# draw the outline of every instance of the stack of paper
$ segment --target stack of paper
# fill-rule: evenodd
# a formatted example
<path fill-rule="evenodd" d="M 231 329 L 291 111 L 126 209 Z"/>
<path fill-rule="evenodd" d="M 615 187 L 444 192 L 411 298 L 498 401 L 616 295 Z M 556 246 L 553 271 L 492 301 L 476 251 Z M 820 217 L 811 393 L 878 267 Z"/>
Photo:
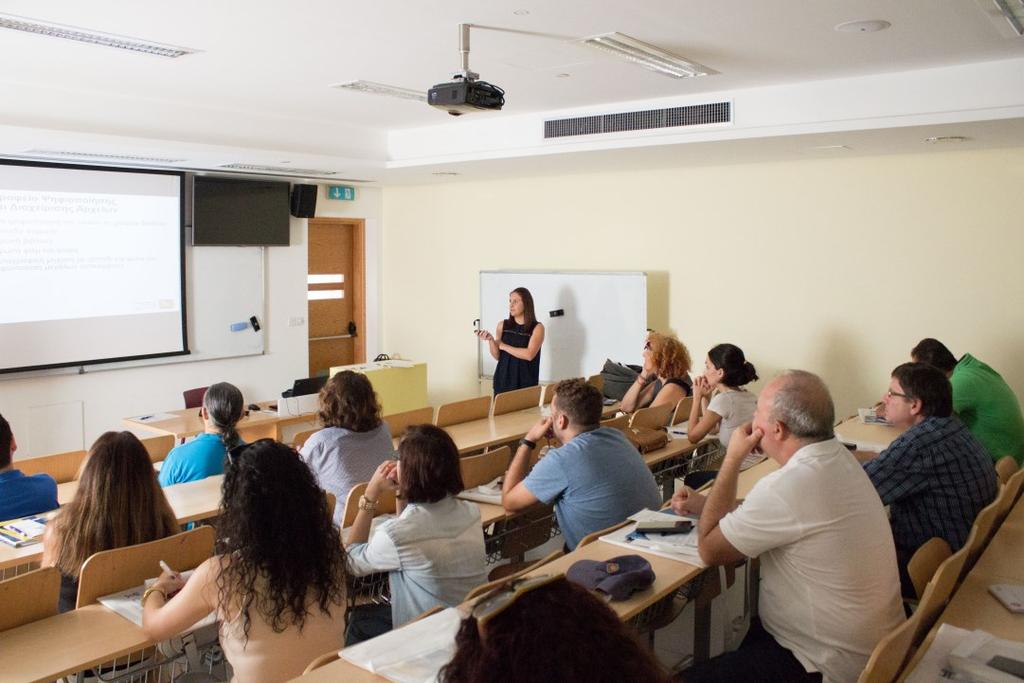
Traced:
<path fill-rule="evenodd" d="M 646 535 L 635 533 L 637 524 L 633 523 L 602 537 L 599 540 L 633 550 L 638 550 L 701 567 L 707 566 L 700 558 L 698 548 L 698 532 L 696 524 L 688 534 L 656 535 Z M 628 518 L 636 522 L 675 522 L 682 518 L 671 512 L 663 512 L 648 510 L 642 510 Z"/>
<path fill-rule="evenodd" d="M 141 598 L 146 588 L 155 583 L 156 578 L 146 579 L 143 585 L 98 598 L 100 603 L 124 618 L 141 627 L 142 626 L 143 610 Z M 216 616 L 214 612 L 196 623 L 190 630 L 193 630 L 216 622 Z M 187 581 L 194 571 L 190 570 L 180 573 L 181 577 Z"/>
<path fill-rule="evenodd" d="M 930 683 L 936 680 L 993 683 L 1019 683 L 1024 672 L 1024 643 L 1000 639 L 982 630 L 969 631 L 946 624 L 942 624 L 928 649 L 907 679 L 908 683 Z"/>
<path fill-rule="evenodd" d="M 0 523 L 0 542 L 17 548 L 41 542 L 47 520 L 45 516 L 36 515 L 7 521 Z"/>
<path fill-rule="evenodd" d="M 486 484 L 464 490 L 457 497 L 467 500 L 498 505 L 502 504 L 502 489 L 503 475 Z"/>
<path fill-rule="evenodd" d="M 398 683 L 434 683 L 441 668 L 451 660 L 455 650 L 454 640 L 462 619 L 458 609 L 448 608 L 427 618 L 415 621 L 385 634 L 340 651 L 340 657 L 358 666 Z"/>

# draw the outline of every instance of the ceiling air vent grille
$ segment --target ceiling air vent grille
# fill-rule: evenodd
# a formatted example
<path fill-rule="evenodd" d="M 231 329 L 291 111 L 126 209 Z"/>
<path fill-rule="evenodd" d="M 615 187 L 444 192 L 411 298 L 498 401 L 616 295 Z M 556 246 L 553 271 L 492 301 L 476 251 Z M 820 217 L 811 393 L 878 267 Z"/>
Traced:
<path fill-rule="evenodd" d="M 550 120 L 544 122 L 544 135 L 545 139 L 573 136 L 675 127 L 684 127 L 726 123 L 731 123 L 731 102 L 719 102 L 713 103 L 660 109 Z"/>

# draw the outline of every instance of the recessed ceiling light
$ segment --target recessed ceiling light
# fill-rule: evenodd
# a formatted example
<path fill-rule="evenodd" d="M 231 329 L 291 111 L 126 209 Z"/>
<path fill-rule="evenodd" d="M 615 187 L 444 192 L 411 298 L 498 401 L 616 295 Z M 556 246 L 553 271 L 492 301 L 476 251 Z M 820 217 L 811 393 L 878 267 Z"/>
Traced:
<path fill-rule="evenodd" d="M 195 49 L 146 41 L 131 37 L 105 33 L 74 27 L 31 19 L 14 15 L 0 14 L 0 28 L 4 28 L 34 34 L 141 53 L 170 58 L 175 58 L 199 52 Z"/>
<path fill-rule="evenodd" d="M 837 153 L 851 151 L 851 148 L 845 145 L 838 144 L 836 145 L 828 145 L 816 146 L 808 148 L 808 151 L 819 153 Z"/>
<path fill-rule="evenodd" d="M 368 81 L 362 80 L 356 80 L 331 85 L 328 87 L 350 90 L 364 93 L 382 95 L 425 102 L 427 99 L 425 91 L 421 91 Z"/>
<path fill-rule="evenodd" d="M 992 0 L 999 11 L 1010 25 L 1015 33 L 1019 36 L 1024 36 L 1024 3 L 1019 0 Z"/>
<path fill-rule="evenodd" d="M 957 143 L 961 143 L 969 140 L 969 138 L 964 136 L 933 136 L 925 139 L 924 142 L 930 144 Z"/>
<path fill-rule="evenodd" d="M 529 10 L 523 9 L 518 9 L 513 12 L 514 15 L 519 16 L 525 16 L 530 14 Z"/>
<path fill-rule="evenodd" d="M 873 20 L 860 20 L 841 23 L 835 26 L 833 29 L 839 32 L 856 33 L 869 33 L 881 31 L 889 28 L 891 23 L 884 20 L 877 19 Z"/>
<path fill-rule="evenodd" d="M 557 79 L 558 78 L 567 78 L 571 76 L 571 74 L 567 73 L 560 73 L 556 74 Z"/>

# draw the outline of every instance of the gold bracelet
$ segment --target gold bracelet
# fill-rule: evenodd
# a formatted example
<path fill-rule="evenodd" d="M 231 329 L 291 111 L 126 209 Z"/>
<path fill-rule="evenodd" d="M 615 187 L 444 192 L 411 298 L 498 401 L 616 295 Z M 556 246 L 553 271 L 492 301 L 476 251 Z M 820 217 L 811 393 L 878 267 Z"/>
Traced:
<path fill-rule="evenodd" d="M 154 584 L 145 590 L 141 597 L 140 602 L 141 606 L 145 607 L 146 600 L 154 593 L 159 593 L 164 599 L 166 602 L 167 597 L 165 592 Z"/>
<path fill-rule="evenodd" d="M 371 500 L 365 497 L 365 495 L 361 495 L 358 504 L 358 509 L 367 512 L 374 513 L 377 507 L 378 501 L 376 500 L 371 501 Z"/>

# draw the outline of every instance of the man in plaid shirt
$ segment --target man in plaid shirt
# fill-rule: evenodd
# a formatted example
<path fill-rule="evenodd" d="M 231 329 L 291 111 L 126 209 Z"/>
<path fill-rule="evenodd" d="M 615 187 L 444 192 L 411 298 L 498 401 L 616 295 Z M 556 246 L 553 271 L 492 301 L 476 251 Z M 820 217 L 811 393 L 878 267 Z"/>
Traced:
<path fill-rule="evenodd" d="M 923 363 L 904 363 L 892 372 L 889 389 L 883 397 L 886 420 L 907 430 L 876 458 L 865 464 L 865 470 L 884 504 L 890 505 L 891 521 L 904 596 L 916 597 L 905 568 L 913 554 L 924 542 L 935 536 L 945 539 L 954 552 L 963 546 L 978 512 L 995 499 L 998 489 L 997 478 L 991 458 L 985 448 L 958 418 L 952 415 L 952 388 L 942 371 Z"/>

